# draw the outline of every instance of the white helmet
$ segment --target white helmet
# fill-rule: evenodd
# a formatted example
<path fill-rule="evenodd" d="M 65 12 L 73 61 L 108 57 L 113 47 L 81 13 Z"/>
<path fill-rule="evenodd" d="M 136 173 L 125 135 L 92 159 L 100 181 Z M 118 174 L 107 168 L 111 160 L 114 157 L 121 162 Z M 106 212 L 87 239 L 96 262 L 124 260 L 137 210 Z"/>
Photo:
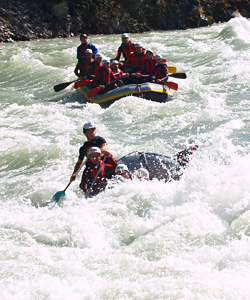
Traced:
<path fill-rule="evenodd" d="M 160 54 L 156 54 L 155 57 L 155 59 L 162 59 L 162 55 Z"/>
<path fill-rule="evenodd" d="M 102 58 L 103 57 L 101 53 L 96 53 L 95 56 L 95 58 Z"/>
<path fill-rule="evenodd" d="M 116 60 L 113 60 L 111 63 L 111 65 L 116 64 L 118 65 L 120 63 Z"/>
<path fill-rule="evenodd" d="M 143 177 L 143 178 L 148 179 L 149 179 L 149 173 L 147 169 L 141 167 L 141 168 L 138 169 L 139 172 L 140 170 L 140 172 Z"/>
<path fill-rule="evenodd" d="M 123 33 L 122 36 L 122 38 L 128 38 L 129 36 L 127 33 Z"/>
<path fill-rule="evenodd" d="M 109 58 L 105 58 L 103 59 L 102 60 L 102 64 L 109 63 L 110 63 L 110 59 Z"/>
<path fill-rule="evenodd" d="M 115 173 L 118 173 L 120 171 L 129 171 L 127 165 L 123 164 L 119 164 L 116 166 Z"/>
<path fill-rule="evenodd" d="M 87 122 L 89 123 L 85 123 L 83 126 L 83 132 L 85 132 L 90 129 L 94 129 L 93 128 L 95 129 L 96 128 L 94 124 L 91 122 Z"/>
<path fill-rule="evenodd" d="M 85 53 L 91 53 L 92 54 L 93 53 L 91 49 L 86 49 Z"/>
<path fill-rule="evenodd" d="M 88 155 L 90 155 L 94 153 L 98 153 L 101 154 L 101 151 L 99 147 L 91 147 L 88 152 Z"/>

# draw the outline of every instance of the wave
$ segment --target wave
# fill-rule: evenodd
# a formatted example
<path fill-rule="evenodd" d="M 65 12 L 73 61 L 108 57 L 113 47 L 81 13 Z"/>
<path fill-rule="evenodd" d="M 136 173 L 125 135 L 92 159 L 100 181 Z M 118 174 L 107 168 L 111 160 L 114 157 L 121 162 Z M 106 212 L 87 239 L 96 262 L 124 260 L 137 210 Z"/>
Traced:
<path fill-rule="evenodd" d="M 250 47 L 250 21 L 247 19 L 242 17 L 238 17 L 230 20 L 219 34 L 219 39 L 224 40 L 227 44 L 228 40 L 229 42 L 235 49 L 236 50 L 244 49 L 246 47 Z"/>

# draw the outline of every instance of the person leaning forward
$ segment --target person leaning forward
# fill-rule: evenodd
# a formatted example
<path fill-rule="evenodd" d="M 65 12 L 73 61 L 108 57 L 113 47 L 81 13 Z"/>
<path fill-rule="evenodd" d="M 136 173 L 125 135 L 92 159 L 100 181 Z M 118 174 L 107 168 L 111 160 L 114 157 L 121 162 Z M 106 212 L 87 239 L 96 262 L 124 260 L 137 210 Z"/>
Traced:
<path fill-rule="evenodd" d="M 77 173 L 81 166 L 83 162 L 85 156 L 87 156 L 88 149 L 91 147 L 98 147 L 100 148 L 102 152 L 106 150 L 107 150 L 107 145 L 106 141 L 103 137 L 99 136 L 96 136 L 96 128 L 94 124 L 90 122 L 83 124 L 83 134 L 86 136 L 87 140 L 79 150 L 79 155 L 77 163 L 75 165 L 73 173 L 70 179 L 71 182 L 75 180 Z"/>

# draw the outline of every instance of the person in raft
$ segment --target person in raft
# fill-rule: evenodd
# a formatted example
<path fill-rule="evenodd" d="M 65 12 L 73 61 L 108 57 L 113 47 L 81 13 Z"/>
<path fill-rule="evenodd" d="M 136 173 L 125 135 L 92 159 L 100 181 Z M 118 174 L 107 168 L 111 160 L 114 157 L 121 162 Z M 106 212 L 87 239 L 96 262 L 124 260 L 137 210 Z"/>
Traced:
<path fill-rule="evenodd" d="M 86 166 L 83 172 L 80 187 L 83 191 L 87 197 L 96 195 L 101 192 L 105 190 L 107 183 L 106 170 L 110 172 L 115 172 L 115 167 L 116 169 L 117 163 L 115 159 L 114 159 L 109 151 L 105 150 L 103 153 L 105 157 L 109 158 L 110 163 L 105 163 L 104 160 L 101 160 L 101 151 L 99 147 L 91 147 L 88 152 L 88 158 L 89 158 L 86 162 Z"/>
<path fill-rule="evenodd" d="M 80 34 L 80 39 L 81 43 L 77 48 L 77 58 L 80 62 L 82 60 L 84 56 L 87 49 L 91 49 L 92 51 L 92 55 L 94 59 L 95 55 L 98 51 L 98 50 L 94 44 L 90 43 L 88 43 L 88 35 L 85 33 L 82 34 Z"/>
<path fill-rule="evenodd" d="M 73 173 L 70 179 L 70 182 L 74 181 L 79 170 L 82 164 L 84 159 L 87 155 L 88 149 L 93 146 L 98 147 L 103 151 L 107 150 L 107 145 L 106 141 L 103 137 L 99 136 L 96 135 L 96 127 L 93 123 L 89 122 L 83 125 L 83 133 L 87 139 L 87 141 L 80 147 L 79 151 L 79 155 L 77 163 L 75 165 Z M 107 161 L 108 163 L 108 158 Z"/>

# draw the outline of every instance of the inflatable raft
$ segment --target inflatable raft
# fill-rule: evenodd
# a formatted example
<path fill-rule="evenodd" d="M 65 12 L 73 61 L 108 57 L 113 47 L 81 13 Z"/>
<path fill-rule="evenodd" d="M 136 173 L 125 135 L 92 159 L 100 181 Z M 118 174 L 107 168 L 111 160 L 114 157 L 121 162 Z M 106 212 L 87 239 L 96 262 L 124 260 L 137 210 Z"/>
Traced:
<path fill-rule="evenodd" d="M 102 94 L 98 94 L 92 97 L 93 98 L 88 98 L 87 95 L 88 88 L 85 86 L 78 89 L 82 96 L 84 102 L 96 103 L 100 105 L 104 108 L 109 106 L 116 101 L 124 97 L 132 95 L 138 97 L 157 102 L 164 103 L 173 99 L 173 94 L 171 90 L 165 85 L 148 82 L 140 84 L 128 84 L 114 89 Z"/>
<path fill-rule="evenodd" d="M 166 155 L 156 153 L 140 152 L 133 152 L 121 158 L 117 162 L 117 164 L 126 164 L 131 174 L 132 172 L 139 169 L 142 167 L 149 171 L 149 179 L 157 178 L 159 180 L 163 180 L 167 181 L 171 180 L 178 180 L 182 174 L 183 171 L 178 162 L 170 157 Z"/>

